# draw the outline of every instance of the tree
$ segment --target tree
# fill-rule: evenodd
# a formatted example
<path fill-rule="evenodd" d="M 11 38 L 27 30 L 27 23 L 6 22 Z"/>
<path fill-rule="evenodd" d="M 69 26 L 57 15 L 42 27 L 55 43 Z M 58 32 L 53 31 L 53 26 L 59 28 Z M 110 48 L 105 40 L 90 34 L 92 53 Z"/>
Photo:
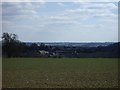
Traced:
<path fill-rule="evenodd" d="M 2 38 L 2 44 L 3 54 L 6 55 L 7 55 L 7 57 L 15 56 L 13 55 L 16 54 L 18 50 L 17 44 L 18 46 L 19 42 L 17 39 L 17 35 L 15 34 L 3 33 Z"/>

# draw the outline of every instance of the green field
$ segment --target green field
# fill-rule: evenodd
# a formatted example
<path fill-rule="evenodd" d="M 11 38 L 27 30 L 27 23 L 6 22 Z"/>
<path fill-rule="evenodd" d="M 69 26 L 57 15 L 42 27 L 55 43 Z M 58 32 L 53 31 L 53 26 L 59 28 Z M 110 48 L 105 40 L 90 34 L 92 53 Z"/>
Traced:
<path fill-rule="evenodd" d="M 3 69 L 2 67 L 3 73 L 3 78 L 2 84 L 3 82 L 3 88 L 46 88 L 100 88 L 113 88 L 118 87 L 118 61 L 117 59 L 99 58 L 8 58 L 3 58 Z"/>

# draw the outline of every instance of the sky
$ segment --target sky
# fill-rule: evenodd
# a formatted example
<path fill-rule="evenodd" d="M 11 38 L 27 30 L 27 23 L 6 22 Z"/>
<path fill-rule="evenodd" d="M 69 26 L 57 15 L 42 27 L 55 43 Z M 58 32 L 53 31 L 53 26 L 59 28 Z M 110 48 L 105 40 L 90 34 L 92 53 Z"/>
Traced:
<path fill-rule="evenodd" d="M 29 42 L 114 42 L 118 41 L 118 3 L 116 2 L 3 2 L 2 5 L 2 32 L 7 32 L 17 34 L 20 41 Z"/>

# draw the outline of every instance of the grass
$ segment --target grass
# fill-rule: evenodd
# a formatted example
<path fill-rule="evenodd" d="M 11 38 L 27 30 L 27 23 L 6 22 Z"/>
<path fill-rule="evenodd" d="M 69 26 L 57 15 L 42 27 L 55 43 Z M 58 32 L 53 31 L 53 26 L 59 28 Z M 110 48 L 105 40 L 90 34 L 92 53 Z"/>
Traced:
<path fill-rule="evenodd" d="M 8 58 L 3 58 L 3 79 L 2 84 L 3 82 L 3 88 L 117 88 L 118 86 L 118 61 L 117 59 L 101 58 Z"/>

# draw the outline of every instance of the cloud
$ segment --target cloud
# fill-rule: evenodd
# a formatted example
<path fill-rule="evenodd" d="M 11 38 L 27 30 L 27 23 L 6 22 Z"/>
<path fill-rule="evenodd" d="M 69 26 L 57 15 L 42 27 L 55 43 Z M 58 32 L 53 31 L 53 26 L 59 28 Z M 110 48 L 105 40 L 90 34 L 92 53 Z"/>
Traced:
<path fill-rule="evenodd" d="M 119 2 L 119 0 L 74 0 L 74 2 Z"/>
<path fill-rule="evenodd" d="M 57 4 L 62 7 L 66 5 L 60 2 L 57 3 Z"/>
<path fill-rule="evenodd" d="M 75 26 L 85 28 L 85 25 L 88 29 L 90 28 L 103 27 L 107 26 L 106 23 L 112 23 L 112 24 L 117 21 L 117 14 L 112 11 L 117 11 L 117 7 L 115 6 L 116 7 L 112 6 L 115 4 L 103 3 L 81 3 L 81 4 L 78 8 L 72 9 L 66 9 L 63 11 L 58 12 L 55 14 L 41 16 L 40 15 L 38 20 L 36 21 L 40 22 L 38 23 L 44 26 L 45 27 L 49 27 L 47 26 L 51 25 L 51 27 L 55 27 L 55 25 L 58 26 L 56 25 L 62 26 L 59 28 L 62 28 L 66 26 L 67 27 L 71 27 L 72 24 L 72 27 L 77 27 Z M 113 8 L 108 8 L 110 7 L 115 7 Z M 104 7 L 104 8 L 102 7 L 103 5 Z M 114 8 L 115 10 L 113 10 Z M 100 8 L 102 9 L 99 9 Z"/>
<path fill-rule="evenodd" d="M 119 0 L 5 0 L 2 2 L 119 2 Z"/>
<path fill-rule="evenodd" d="M 4 2 L 2 5 L 2 12 L 3 20 L 10 19 L 15 19 L 20 18 L 21 19 L 23 15 L 23 19 L 26 17 L 27 20 L 27 17 L 32 17 L 33 19 L 39 16 L 37 14 L 36 8 L 41 8 L 39 7 L 43 5 L 43 3 L 39 4 L 41 3 L 37 3 L 25 2 Z"/>
<path fill-rule="evenodd" d="M 56 15 L 58 16 L 50 16 L 49 19 L 52 20 L 56 20 L 54 21 L 59 20 L 63 20 L 61 21 L 65 20 L 69 20 L 70 18 L 66 16 L 60 15 Z"/>
<path fill-rule="evenodd" d="M 112 12 L 115 11 L 117 12 L 118 7 L 114 4 L 112 3 L 103 3 L 105 4 L 101 3 L 103 4 L 99 3 L 80 3 L 80 7 L 76 9 L 70 9 L 66 10 L 66 15 L 70 15 L 69 16 L 73 14 L 75 15 L 79 15 L 79 17 L 82 16 L 82 18 L 86 18 L 87 19 L 88 18 L 99 17 L 99 19 L 104 18 L 110 18 L 108 19 L 112 18 L 116 18 L 117 17 L 117 13 Z"/>
<path fill-rule="evenodd" d="M 110 3 L 104 3 L 100 2 L 102 3 L 98 2 L 100 3 L 95 2 L 97 3 L 93 2 L 95 3 L 89 2 L 85 3 L 87 2 L 78 2 L 80 3 L 76 3 L 74 4 L 78 4 L 82 7 L 80 8 L 84 8 L 85 10 L 85 8 L 90 9 L 117 9 L 117 6 L 113 3 L 108 2 Z"/>
<path fill-rule="evenodd" d="M 60 20 L 60 21 L 64 20 L 62 21 L 67 20 L 72 20 L 73 22 L 73 19 L 80 19 L 78 18 L 83 19 L 93 17 L 110 17 L 108 18 L 112 17 L 116 17 L 118 16 L 113 13 L 112 12 L 113 9 L 117 10 L 117 6 L 114 5 L 116 4 L 110 3 L 98 3 L 100 4 L 96 3 L 79 3 L 80 7 L 75 9 L 68 9 L 64 11 L 57 15 L 53 15 L 48 17 L 46 15 L 46 18 L 53 20 Z M 23 19 L 28 18 L 29 20 L 31 16 L 32 17 L 31 19 L 37 18 L 41 17 L 38 15 L 38 11 L 37 13 L 36 8 L 39 8 L 42 4 L 40 6 L 40 3 L 33 3 L 29 2 L 25 3 L 21 2 L 23 3 L 3 3 L 2 8 L 3 6 L 3 12 L 2 10 L 3 14 L 2 12 L 3 16 L 3 19 L 9 19 L 7 18 L 12 17 L 12 19 L 14 18 L 21 19 L 23 16 Z M 63 3 L 56 3 L 59 5 L 63 5 Z"/>
<path fill-rule="evenodd" d="M 39 18 L 39 16 L 37 10 L 37 9 L 41 8 L 44 4 L 39 2 L 40 3 L 25 2 L 6 2 L 2 3 L 2 23 L 1 21 L 3 28 L 3 32 L 6 31 L 11 32 L 16 30 L 19 31 L 20 29 L 25 30 L 40 30 L 37 28 L 43 27 L 43 25 L 35 25 L 33 24 L 32 26 L 32 21 L 34 21 Z"/>
<path fill-rule="evenodd" d="M 66 37 L 70 38 L 70 36 L 72 40 L 75 39 L 74 40 L 81 36 L 85 36 L 89 35 L 85 33 L 91 33 L 91 34 L 92 35 L 96 35 L 92 33 L 96 32 L 97 34 L 101 33 L 101 36 L 105 30 L 105 32 L 110 32 L 110 34 L 111 35 L 112 34 L 111 32 L 114 31 L 116 32 L 117 22 L 117 6 L 113 3 L 56 3 L 52 4 L 54 6 L 50 6 L 51 4 L 52 3 L 43 3 L 21 2 L 15 3 L 5 2 L 7 3 L 3 3 L 2 8 L 3 6 L 3 14 L 2 12 L 3 18 L 3 22 L 4 30 L 7 31 L 12 32 L 23 33 L 20 35 L 22 38 L 22 34 L 25 32 L 31 33 L 33 36 L 33 33 L 39 35 L 38 37 L 41 38 L 43 38 L 40 36 L 47 37 L 46 35 L 51 36 L 54 38 L 56 38 L 52 35 L 58 34 L 55 36 L 59 35 L 60 32 L 61 36 L 61 37 L 66 38 Z M 77 34 L 72 36 L 76 37 L 74 36 L 78 37 L 76 38 L 71 37 L 72 34 Z M 57 4 L 59 6 L 56 10 L 55 8 Z M 62 10 L 59 9 L 63 8 L 62 9 Z"/>
<path fill-rule="evenodd" d="M 1 1 L 4 2 L 45 2 L 45 0 L 3 0 L 5 1 Z"/>

